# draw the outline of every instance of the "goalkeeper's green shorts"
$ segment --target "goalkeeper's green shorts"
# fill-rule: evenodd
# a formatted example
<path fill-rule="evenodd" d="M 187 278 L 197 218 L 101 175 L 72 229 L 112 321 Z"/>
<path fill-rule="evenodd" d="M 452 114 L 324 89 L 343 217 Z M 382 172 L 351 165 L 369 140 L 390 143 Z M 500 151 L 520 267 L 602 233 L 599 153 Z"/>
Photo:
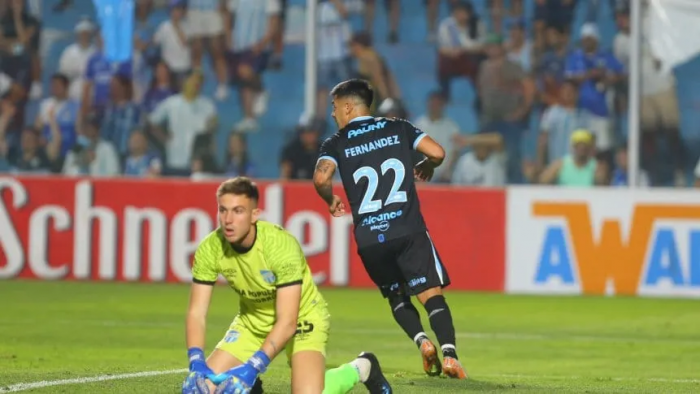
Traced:
<path fill-rule="evenodd" d="M 326 356 L 326 349 L 329 336 L 330 322 L 330 315 L 325 307 L 314 308 L 314 312 L 306 316 L 299 322 L 297 331 L 293 338 L 287 343 L 285 350 L 290 361 L 293 354 L 303 351 L 317 351 Z M 217 344 L 216 348 L 225 351 L 233 356 L 241 362 L 247 361 L 254 353 L 260 349 L 266 338 L 266 337 L 255 334 L 239 320 L 235 319 L 227 331 L 223 339 Z"/>

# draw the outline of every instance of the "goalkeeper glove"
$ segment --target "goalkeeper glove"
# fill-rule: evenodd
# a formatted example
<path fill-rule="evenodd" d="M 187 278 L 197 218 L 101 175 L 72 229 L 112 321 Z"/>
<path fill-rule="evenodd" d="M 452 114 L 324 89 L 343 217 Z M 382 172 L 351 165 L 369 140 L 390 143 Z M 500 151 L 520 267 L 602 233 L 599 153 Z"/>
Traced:
<path fill-rule="evenodd" d="M 261 350 L 259 350 L 244 364 L 237 367 L 233 368 L 226 372 L 212 377 L 210 380 L 216 384 L 226 381 L 225 382 L 224 386 L 233 385 L 235 384 L 237 389 L 241 384 L 249 390 L 253 387 L 258 376 L 260 374 L 264 373 L 271 361 L 269 357 Z M 232 393 L 237 391 L 231 391 Z"/>
<path fill-rule="evenodd" d="M 214 372 L 207 366 L 203 350 L 201 348 L 197 348 L 193 347 L 193 348 L 188 349 L 188 357 L 190 362 L 189 367 L 190 372 L 197 373 L 206 376 L 214 376 Z"/>

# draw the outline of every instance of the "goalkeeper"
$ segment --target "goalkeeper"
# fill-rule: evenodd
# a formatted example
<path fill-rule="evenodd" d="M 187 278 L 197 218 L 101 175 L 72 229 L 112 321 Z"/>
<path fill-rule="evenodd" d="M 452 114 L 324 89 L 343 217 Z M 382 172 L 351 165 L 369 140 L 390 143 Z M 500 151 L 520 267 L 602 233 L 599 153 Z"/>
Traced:
<path fill-rule="evenodd" d="M 330 325 L 330 318 L 325 301 L 313 282 L 310 270 L 298 241 L 280 226 L 257 220 L 260 212 L 257 206 L 259 197 L 257 186 L 248 178 L 239 177 L 222 182 L 217 191 L 219 227 L 203 239 L 196 250 L 192 270 L 193 281 L 186 323 L 186 338 L 191 371 L 183 385 L 183 393 L 216 393 L 262 392 L 259 375 L 265 372 L 272 359 L 285 350 L 291 366 L 292 393 L 333 394 L 347 393 L 361 380 L 371 393 L 388 394 L 392 392 L 374 355 L 365 352 L 352 362 L 325 372 L 325 357 Z M 203 350 L 205 344 L 206 318 L 214 285 L 219 275 L 223 275 L 240 297 L 239 313 L 214 351 L 205 361 Z M 224 376 L 229 377 L 216 388 Z"/>

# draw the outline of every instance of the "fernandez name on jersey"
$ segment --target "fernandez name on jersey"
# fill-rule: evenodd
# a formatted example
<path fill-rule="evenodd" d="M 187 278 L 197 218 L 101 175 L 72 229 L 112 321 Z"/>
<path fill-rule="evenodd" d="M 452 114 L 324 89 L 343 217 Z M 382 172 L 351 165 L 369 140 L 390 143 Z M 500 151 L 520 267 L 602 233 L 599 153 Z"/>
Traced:
<path fill-rule="evenodd" d="M 345 191 L 352 210 L 356 240 L 359 247 L 380 243 L 415 233 L 427 231 L 421 212 L 413 175 L 414 151 L 419 141 L 427 135 L 407 121 L 399 119 L 377 118 L 367 116 L 354 119 L 345 127 L 326 140 L 321 147 L 319 158 L 333 161 L 340 173 Z"/>

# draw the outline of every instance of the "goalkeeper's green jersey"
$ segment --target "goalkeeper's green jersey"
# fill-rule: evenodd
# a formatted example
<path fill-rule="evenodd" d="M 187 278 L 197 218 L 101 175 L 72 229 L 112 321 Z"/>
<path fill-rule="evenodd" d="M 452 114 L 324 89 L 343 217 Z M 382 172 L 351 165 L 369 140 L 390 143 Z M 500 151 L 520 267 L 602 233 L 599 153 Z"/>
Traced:
<path fill-rule="evenodd" d="M 287 286 L 301 284 L 302 290 L 299 317 L 300 321 L 319 308 L 326 308 L 325 301 L 313 281 L 311 272 L 300 245 L 294 236 L 281 227 L 268 222 L 258 221 L 256 225 L 256 238 L 252 247 L 244 253 L 237 252 L 225 238 L 220 227 L 211 233 L 201 241 L 195 253 L 192 274 L 194 283 L 214 284 L 220 273 L 240 296 L 240 307 L 238 317 L 243 324 L 255 334 L 265 336 L 270 332 L 276 320 L 275 303 L 277 289 Z"/>

